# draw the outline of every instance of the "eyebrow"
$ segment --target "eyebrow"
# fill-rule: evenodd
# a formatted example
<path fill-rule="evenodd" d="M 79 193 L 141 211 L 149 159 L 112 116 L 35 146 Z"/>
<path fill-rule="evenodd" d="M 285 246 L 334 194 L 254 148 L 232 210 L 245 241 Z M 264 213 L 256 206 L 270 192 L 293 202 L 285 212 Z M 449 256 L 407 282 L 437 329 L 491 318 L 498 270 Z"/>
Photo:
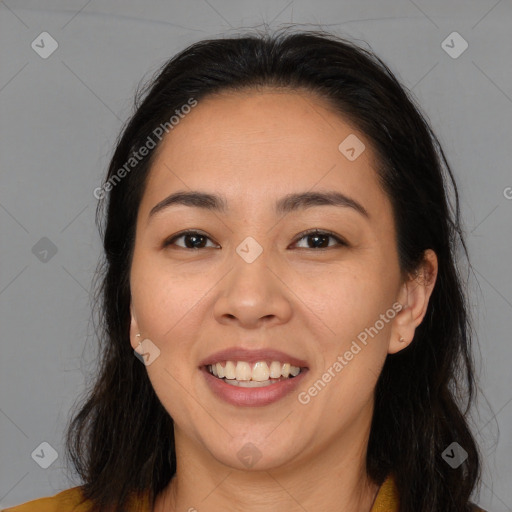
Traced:
<path fill-rule="evenodd" d="M 370 217 L 366 209 L 357 201 L 341 193 L 332 191 L 326 192 L 315 192 L 293 193 L 287 195 L 278 200 L 275 205 L 275 214 L 282 215 L 295 211 L 309 208 L 317 206 L 335 206 L 353 209 L 366 218 Z M 148 221 L 156 214 L 174 205 L 183 205 L 207 210 L 225 214 L 228 210 L 227 200 L 222 196 L 196 191 L 180 191 L 170 195 L 155 205 L 151 210 L 148 217 Z"/>

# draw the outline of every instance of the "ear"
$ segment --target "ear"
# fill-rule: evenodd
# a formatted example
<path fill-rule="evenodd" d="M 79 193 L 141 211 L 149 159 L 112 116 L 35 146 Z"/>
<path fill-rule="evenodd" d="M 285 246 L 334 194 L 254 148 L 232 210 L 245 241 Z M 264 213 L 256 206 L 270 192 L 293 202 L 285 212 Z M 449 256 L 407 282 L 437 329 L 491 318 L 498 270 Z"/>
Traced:
<path fill-rule="evenodd" d="M 416 327 L 420 325 L 426 313 L 428 305 L 436 280 L 438 272 L 438 262 L 436 254 L 433 250 L 429 249 L 425 251 L 423 260 L 413 275 L 408 278 L 402 285 L 399 293 L 398 302 L 404 307 L 394 318 L 391 331 L 391 337 L 388 348 L 388 353 L 393 354 L 407 347 L 413 340 Z"/>
<path fill-rule="evenodd" d="M 132 303 L 130 306 L 131 322 L 130 327 L 130 343 L 133 349 L 137 347 L 142 339 L 142 337 L 135 336 L 140 333 L 140 331 Z"/>

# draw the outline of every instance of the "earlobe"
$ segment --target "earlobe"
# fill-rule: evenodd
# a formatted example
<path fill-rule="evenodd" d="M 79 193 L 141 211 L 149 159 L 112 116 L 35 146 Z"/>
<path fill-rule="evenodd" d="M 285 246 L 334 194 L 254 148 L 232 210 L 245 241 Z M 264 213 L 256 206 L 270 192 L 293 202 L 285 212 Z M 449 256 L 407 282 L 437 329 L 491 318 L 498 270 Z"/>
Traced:
<path fill-rule="evenodd" d="M 407 347 L 413 341 L 415 327 L 414 326 L 413 315 L 411 307 L 406 301 L 407 299 L 399 301 L 403 306 L 400 312 L 396 316 L 393 322 L 391 333 L 391 337 L 388 348 L 388 353 L 391 354 L 398 352 Z M 407 293 L 405 290 L 404 294 L 407 298 Z"/>
<path fill-rule="evenodd" d="M 402 309 L 396 316 L 393 322 L 391 337 L 388 349 L 388 353 L 392 354 L 397 352 L 408 346 L 413 340 L 416 328 L 421 324 L 426 313 L 431 295 L 435 285 L 438 271 L 438 261 L 435 252 L 430 249 L 424 252 L 424 258 L 422 263 L 411 277 L 407 281 L 402 284 L 399 297 L 399 302 L 405 306 Z"/>
<path fill-rule="evenodd" d="M 412 337 L 411 339 L 407 339 L 400 335 L 398 335 L 398 339 L 392 339 L 390 342 L 388 349 L 388 353 L 391 354 L 398 352 L 410 345 L 412 342 Z"/>
<path fill-rule="evenodd" d="M 132 305 L 130 305 L 131 322 L 130 327 L 130 343 L 133 349 L 134 349 L 139 345 L 140 341 L 140 332 L 138 324 L 134 310 Z"/>

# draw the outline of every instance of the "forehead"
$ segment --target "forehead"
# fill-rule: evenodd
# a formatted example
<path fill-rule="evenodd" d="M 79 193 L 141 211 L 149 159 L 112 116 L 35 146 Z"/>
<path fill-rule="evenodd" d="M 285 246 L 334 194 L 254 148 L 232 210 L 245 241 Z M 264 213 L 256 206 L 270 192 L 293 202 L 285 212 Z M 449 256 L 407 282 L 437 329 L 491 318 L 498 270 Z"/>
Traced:
<path fill-rule="evenodd" d="M 281 146 L 289 159 L 304 152 L 303 144 L 316 145 L 319 150 L 327 151 L 338 148 L 336 142 L 342 132 L 351 133 L 355 131 L 341 116 L 333 112 L 331 105 L 323 98 L 309 91 L 267 88 L 262 90 L 238 91 L 234 92 L 226 91 L 202 99 L 192 112 L 184 117 L 169 135 L 166 146 L 173 148 L 179 146 L 188 151 L 201 150 L 203 146 L 216 147 L 221 154 L 223 150 L 233 153 L 238 152 L 249 156 L 254 147 L 265 145 L 269 147 L 268 152 L 260 153 L 260 157 L 269 157 L 278 153 Z M 296 151 L 290 153 L 290 148 Z"/>
<path fill-rule="evenodd" d="M 224 193 L 233 206 L 257 207 L 267 201 L 290 192 L 302 192 L 316 188 L 333 189 L 363 198 L 375 204 L 386 200 L 377 180 L 375 159 L 367 138 L 332 108 L 326 100 L 311 92 L 273 89 L 255 91 L 225 92 L 204 98 L 188 114 L 184 115 L 163 140 L 150 171 L 146 191 L 141 208 L 146 210 L 175 189 L 199 189 Z M 358 157 L 350 160 L 344 152 L 346 139 L 358 152 L 364 148 Z"/>

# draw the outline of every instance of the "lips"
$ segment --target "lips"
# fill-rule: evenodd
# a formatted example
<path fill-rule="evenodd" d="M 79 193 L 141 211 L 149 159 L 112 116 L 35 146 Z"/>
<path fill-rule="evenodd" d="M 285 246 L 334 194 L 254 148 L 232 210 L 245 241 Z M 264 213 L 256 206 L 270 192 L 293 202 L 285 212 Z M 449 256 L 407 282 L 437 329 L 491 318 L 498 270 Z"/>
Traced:
<path fill-rule="evenodd" d="M 281 351 L 270 349 L 251 350 L 235 347 L 214 353 L 201 361 L 199 367 L 211 392 L 218 398 L 232 405 L 239 406 L 264 406 L 274 403 L 288 395 L 299 386 L 308 371 L 307 362 L 292 355 Z M 235 374 L 233 372 L 233 361 L 237 361 Z M 268 361 L 272 361 L 269 375 Z M 215 366 L 220 371 L 221 375 L 214 371 Z M 277 375 L 282 368 L 282 377 Z M 225 372 L 232 373 L 225 376 Z"/>

